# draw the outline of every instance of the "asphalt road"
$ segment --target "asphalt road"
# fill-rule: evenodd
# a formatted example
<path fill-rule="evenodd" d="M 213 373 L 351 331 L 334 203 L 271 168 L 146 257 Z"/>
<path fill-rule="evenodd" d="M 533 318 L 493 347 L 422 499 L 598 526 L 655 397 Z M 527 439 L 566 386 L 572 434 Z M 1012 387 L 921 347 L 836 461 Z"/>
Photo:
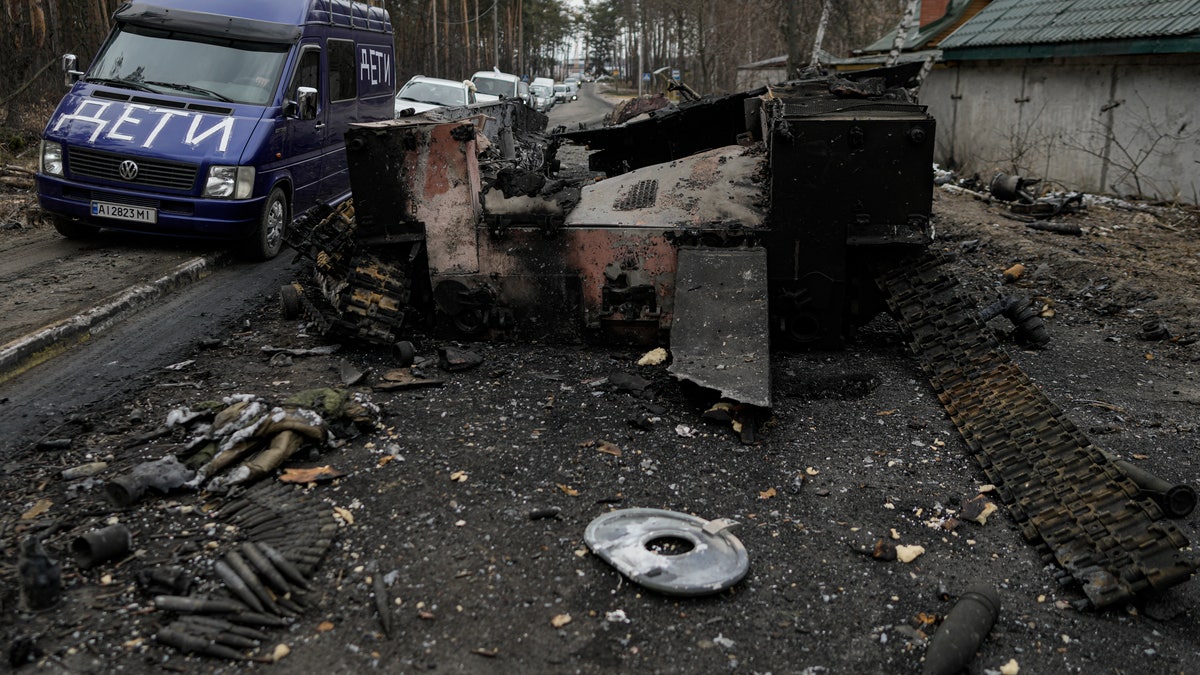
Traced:
<path fill-rule="evenodd" d="M 4 430 L 0 446 L 6 452 L 34 444 L 53 435 L 55 428 L 75 413 L 104 400 L 125 395 L 162 375 L 164 367 L 186 360 L 206 337 L 227 333 L 231 323 L 250 313 L 294 276 L 292 257 L 286 252 L 271 262 L 256 264 L 236 264 L 215 270 L 210 276 L 176 292 L 86 342 L 0 385 L 0 429 Z"/>

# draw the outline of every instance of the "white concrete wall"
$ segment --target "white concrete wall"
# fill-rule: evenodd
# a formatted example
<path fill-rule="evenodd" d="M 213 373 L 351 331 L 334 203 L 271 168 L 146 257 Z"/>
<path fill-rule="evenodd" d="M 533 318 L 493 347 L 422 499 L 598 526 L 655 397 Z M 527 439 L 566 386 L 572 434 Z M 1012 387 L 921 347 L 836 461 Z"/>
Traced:
<path fill-rule="evenodd" d="M 781 68 L 739 68 L 736 73 L 735 91 L 747 91 L 771 84 L 787 81 L 787 70 L 785 66 Z"/>
<path fill-rule="evenodd" d="M 1197 204 L 1200 199 L 1200 55 L 1011 61 L 963 62 L 935 68 L 921 87 L 920 98 L 938 121 L 935 160 L 942 164 L 955 163 L 963 173 L 979 173 L 986 181 L 997 172 L 1024 175 L 1069 189 Z"/>

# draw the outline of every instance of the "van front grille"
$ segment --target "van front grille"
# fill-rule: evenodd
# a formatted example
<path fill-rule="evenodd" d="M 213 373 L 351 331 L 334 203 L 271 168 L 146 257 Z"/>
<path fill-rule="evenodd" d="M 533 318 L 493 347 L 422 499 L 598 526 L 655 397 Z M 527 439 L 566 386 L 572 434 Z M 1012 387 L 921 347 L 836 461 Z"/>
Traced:
<path fill-rule="evenodd" d="M 67 167 L 72 176 L 82 176 L 126 183 L 135 186 L 185 191 L 191 191 L 195 185 L 198 169 L 197 165 L 144 158 L 136 158 L 118 154 L 84 148 L 70 147 L 67 154 Z M 120 169 L 122 162 L 132 160 L 137 166 L 136 176 L 130 181 L 122 177 Z"/>

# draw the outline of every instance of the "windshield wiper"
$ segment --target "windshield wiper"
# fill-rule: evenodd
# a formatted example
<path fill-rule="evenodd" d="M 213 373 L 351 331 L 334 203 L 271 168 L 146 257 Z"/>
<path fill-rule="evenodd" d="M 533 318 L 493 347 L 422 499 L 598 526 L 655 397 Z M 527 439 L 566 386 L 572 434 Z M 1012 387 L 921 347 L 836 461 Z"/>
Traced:
<path fill-rule="evenodd" d="M 90 77 L 85 80 L 91 83 L 100 84 L 132 89 L 145 92 L 156 93 L 153 89 L 149 87 L 144 83 L 139 81 L 117 78 L 98 78 Z"/>
<path fill-rule="evenodd" d="M 172 88 L 179 90 L 188 91 L 203 94 L 224 102 L 233 102 L 233 100 L 217 92 L 189 84 L 154 81 L 147 81 L 146 84 L 157 86 Z"/>

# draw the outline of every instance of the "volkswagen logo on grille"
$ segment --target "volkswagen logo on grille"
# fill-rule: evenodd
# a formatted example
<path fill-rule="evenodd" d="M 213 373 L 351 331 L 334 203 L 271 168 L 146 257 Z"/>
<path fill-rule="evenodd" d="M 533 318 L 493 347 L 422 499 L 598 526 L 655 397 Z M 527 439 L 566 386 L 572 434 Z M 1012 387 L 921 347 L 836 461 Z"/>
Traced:
<path fill-rule="evenodd" d="M 119 173 L 122 178 L 128 181 L 131 181 L 137 177 L 139 169 L 138 165 L 133 160 L 124 160 L 119 166 Z"/>

